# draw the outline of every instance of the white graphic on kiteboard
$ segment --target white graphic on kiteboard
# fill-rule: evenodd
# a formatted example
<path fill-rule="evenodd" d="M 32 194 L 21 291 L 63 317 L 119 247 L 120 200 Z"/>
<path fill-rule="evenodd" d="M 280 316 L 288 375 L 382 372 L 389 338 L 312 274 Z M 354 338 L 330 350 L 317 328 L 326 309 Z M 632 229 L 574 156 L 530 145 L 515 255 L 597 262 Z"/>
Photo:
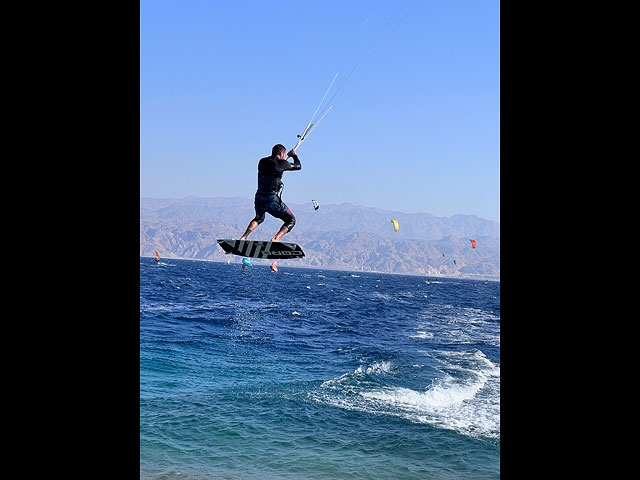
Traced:
<path fill-rule="evenodd" d="M 297 258 L 304 257 L 305 255 L 301 247 L 294 243 L 281 242 L 259 241 L 224 239 L 217 239 L 218 243 L 225 253 L 254 258 L 276 259 Z"/>

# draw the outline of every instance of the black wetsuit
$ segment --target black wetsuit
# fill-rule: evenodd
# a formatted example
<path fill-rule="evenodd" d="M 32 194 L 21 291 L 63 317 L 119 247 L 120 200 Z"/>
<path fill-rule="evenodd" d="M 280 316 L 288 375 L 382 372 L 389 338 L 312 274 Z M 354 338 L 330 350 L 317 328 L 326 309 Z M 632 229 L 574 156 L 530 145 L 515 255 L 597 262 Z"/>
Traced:
<path fill-rule="evenodd" d="M 273 216 L 282 220 L 290 232 L 296 222 L 293 214 L 286 204 L 281 200 L 280 193 L 283 187 L 282 178 L 282 174 L 286 171 L 292 171 L 301 170 L 301 164 L 297 155 L 291 155 L 295 162 L 292 164 L 287 160 L 278 158 L 273 156 L 262 158 L 258 164 L 258 187 L 255 197 L 254 203 L 256 214 L 254 220 L 259 224 L 263 222 L 265 218 L 265 211 Z"/>

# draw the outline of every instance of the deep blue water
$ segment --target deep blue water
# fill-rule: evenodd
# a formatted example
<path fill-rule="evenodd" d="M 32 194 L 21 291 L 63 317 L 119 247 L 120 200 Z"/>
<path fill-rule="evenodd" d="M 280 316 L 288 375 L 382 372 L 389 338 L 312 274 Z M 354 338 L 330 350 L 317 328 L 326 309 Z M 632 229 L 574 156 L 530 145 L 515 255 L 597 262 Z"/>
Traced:
<path fill-rule="evenodd" d="M 500 475 L 500 282 L 460 280 L 426 277 L 294 268 L 281 261 L 276 274 L 265 264 L 241 269 L 239 263 L 164 260 L 160 265 L 152 258 L 140 258 L 140 477 L 161 479 L 497 479 Z"/>

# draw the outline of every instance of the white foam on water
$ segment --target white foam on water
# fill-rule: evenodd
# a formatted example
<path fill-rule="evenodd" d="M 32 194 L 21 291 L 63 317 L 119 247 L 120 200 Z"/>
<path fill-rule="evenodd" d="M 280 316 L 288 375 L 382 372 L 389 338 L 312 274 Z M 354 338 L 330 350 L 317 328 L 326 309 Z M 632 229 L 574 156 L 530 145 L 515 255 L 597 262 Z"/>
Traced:
<path fill-rule="evenodd" d="M 181 312 L 189 309 L 186 305 L 167 303 L 169 304 L 162 304 L 140 305 L 140 313 L 147 312 L 167 312 L 165 313 Z"/>
<path fill-rule="evenodd" d="M 378 382 L 365 382 L 366 375 L 376 374 L 380 375 L 393 373 L 393 365 L 389 362 L 375 362 L 368 366 L 362 365 L 355 370 L 323 383 L 315 400 L 344 409 L 397 416 L 404 418 L 412 422 L 429 424 L 437 428 L 452 430 L 464 435 L 476 437 L 500 438 L 500 369 L 479 350 L 458 352 L 439 352 L 435 358 L 442 366 L 441 377 L 432 380 L 432 384 L 421 390 L 395 386 L 380 386 Z"/>
<path fill-rule="evenodd" d="M 369 392 L 360 393 L 363 397 L 371 399 L 378 400 L 406 409 L 415 411 L 416 413 L 428 410 L 434 410 L 459 404 L 466 400 L 473 399 L 477 393 L 484 385 L 483 383 L 476 383 L 468 385 L 436 385 L 423 392 L 415 391 L 410 389 L 399 387 L 381 391 Z"/>
<path fill-rule="evenodd" d="M 428 339 L 432 339 L 434 338 L 434 334 L 430 332 L 423 331 L 419 331 L 415 334 L 417 335 L 411 335 L 410 338 Z"/>
<path fill-rule="evenodd" d="M 361 396 L 394 414 L 401 416 L 413 421 L 430 424 L 438 428 L 450 429 L 466 435 L 499 438 L 500 430 L 500 369 L 479 350 L 456 352 L 440 352 L 438 359 L 444 367 L 442 378 L 437 379 L 423 391 L 418 391 L 400 387 L 382 389 L 377 391 L 361 392 Z"/>
<path fill-rule="evenodd" d="M 376 374 L 380 375 L 381 374 L 390 373 L 392 368 L 391 362 L 386 361 L 374 362 L 371 366 L 367 366 L 364 370 L 362 364 L 356 371 L 363 372 L 368 375 L 372 374 Z"/>
<path fill-rule="evenodd" d="M 386 293 L 382 293 L 374 292 L 372 296 L 373 296 L 373 298 L 381 299 L 387 301 L 393 300 L 391 295 Z"/>
<path fill-rule="evenodd" d="M 352 383 L 356 380 L 356 384 L 367 375 L 381 375 L 391 373 L 393 367 L 391 362 L 387 361 L 382 361 L 378 362 L 375 362 L 369 366 L 361 365 L 358 368 L 351 372 L 346 373 L 337 378 L 328 380 L 321 384 L 321 388 L 332 388 L 337 385 Z"/>

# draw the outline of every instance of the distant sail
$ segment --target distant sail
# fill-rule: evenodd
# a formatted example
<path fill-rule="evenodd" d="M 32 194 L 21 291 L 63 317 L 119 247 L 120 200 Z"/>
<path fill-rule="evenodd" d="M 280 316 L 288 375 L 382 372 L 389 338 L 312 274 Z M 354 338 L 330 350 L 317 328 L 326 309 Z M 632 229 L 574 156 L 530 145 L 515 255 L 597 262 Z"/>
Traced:
<path fill-rule="evenodd" d="M 316 200 L 312 200 L 313 206 L 315 210 L 318 210 L 319 208 L 319 206 Z"/>
<path fill-rule="evenodd" d="M 278 263 L 277 260 L 275 261 L 271 264 L 271 270 L 274 272 L 278 272 L 277 263 Z"/>
<path fill-rule="evenodd" d="M 249 266 L 253 266 L 253 265 L 249 259 L 247 258 L 243 258 L 242 263 L 245 265 Z"/>
<path fill-rule="evenodd" d="M 399 225 L 397 221 L 395 220 L 391 220 L 391 224 L 392 222 L 394 226 L 394 231 L 397 232 L 398 230 Z"/>
<path fill-rule="evenodd" d="M 158 262 L 159 264 L 160 260 L 160 259 L 158 251 L 155 251 L 156 258 L 156 262 Z"/>
<path fill-rule="evenodd" d="M 471 241 L 472 247 L 472 248 L 476 248 L 476 243 L 475 239 L 471 238 L 472 239 L 468 239 Z"/>

